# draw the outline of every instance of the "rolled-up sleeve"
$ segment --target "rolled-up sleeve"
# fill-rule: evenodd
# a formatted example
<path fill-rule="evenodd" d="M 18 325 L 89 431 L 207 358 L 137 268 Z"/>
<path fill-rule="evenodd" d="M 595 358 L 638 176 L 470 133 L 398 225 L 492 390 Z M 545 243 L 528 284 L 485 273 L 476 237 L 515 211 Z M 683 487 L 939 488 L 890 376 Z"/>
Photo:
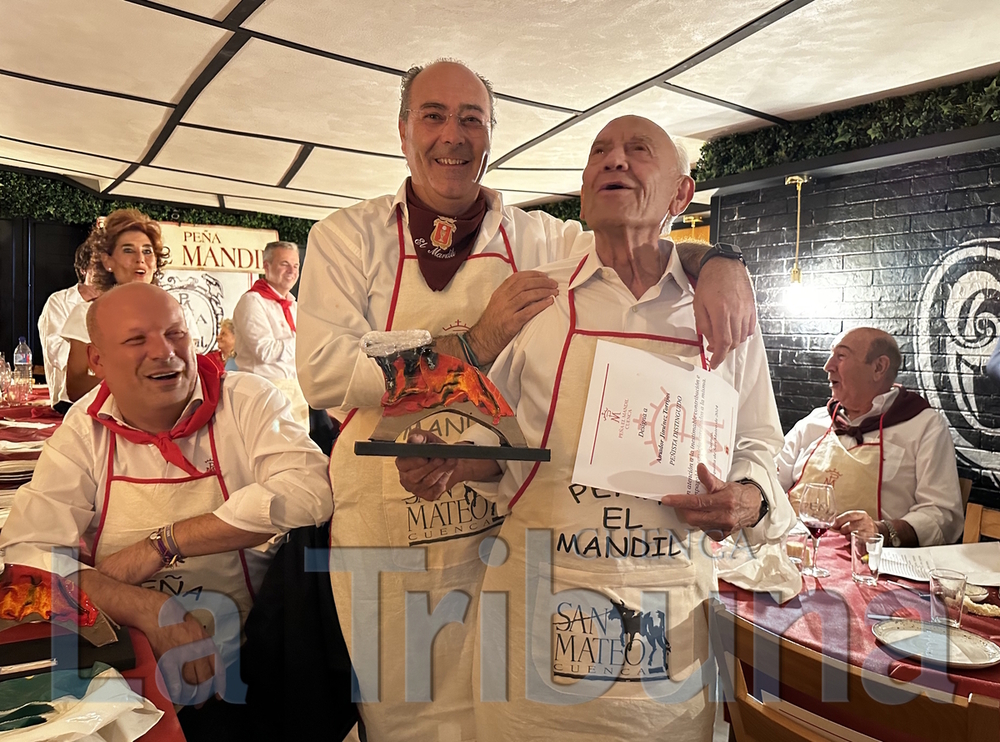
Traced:
<path fill-rule="evenodd" d="M 309 438 L 305 430 L 290 417 L 290 404 L 285 396 L 267 381 L 251 376 L 244 376 L 240 388 L 233 392 L 234 415 L 237 425 L 237 431 L 225 431 L 225 436 L 238 435 L 242 439 L 254 481 L 229 493 L 228 500 L 214 512 L 225 523 L 247 531 L 263 533 L 281 533 L 298 527 L 321 524 L 330 518 L 333 508 L 328 472 L 328 460 Z"/>

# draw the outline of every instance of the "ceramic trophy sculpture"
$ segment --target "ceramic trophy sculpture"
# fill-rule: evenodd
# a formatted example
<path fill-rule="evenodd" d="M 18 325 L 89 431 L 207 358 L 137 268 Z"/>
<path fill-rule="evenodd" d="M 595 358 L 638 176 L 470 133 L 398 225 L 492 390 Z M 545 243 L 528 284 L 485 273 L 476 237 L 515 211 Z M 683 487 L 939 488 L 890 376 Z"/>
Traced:
<path fill-rule="evenodd" d="M 377 362 L 385 377 L 387 390 L 382 399 L 382 417 L 370 440 L 356 442 L 355 451 L 358 455 L 381 456 L 408 456 L 454 458 L 476 458 L 549 461 L 549 450 L 528 448 L 512 410 L 494 385 L 475 367 L 455 357 L 437 353 L 433 348 L 433 338 L 425 329 L 387 332 L 368 332 L 360 341 L 362 350 Z M 500 446 L 482 446 L 467 444 L 413 444 L 395 441 L 408 429 L 419 426 L 420 421 L 445 410 L 462 415 L 492 430 L 500 439 Z"/>

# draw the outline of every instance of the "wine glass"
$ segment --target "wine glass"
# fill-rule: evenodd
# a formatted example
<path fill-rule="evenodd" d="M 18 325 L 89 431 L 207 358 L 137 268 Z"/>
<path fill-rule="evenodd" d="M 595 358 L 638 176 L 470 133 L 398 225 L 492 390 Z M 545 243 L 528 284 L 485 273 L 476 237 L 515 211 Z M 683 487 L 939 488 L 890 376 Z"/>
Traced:
<path fill-rule="evenodd" d="M 831 574 L 828 570 L 818 567 L 817 560 L 819 539 L 832 525 L 837 515 L 833 486 L 826 484 L 807 484 L 804 488 L 799 508 L 799 514 L 802 522 L 809 531 L 813 540 L 813 556 L 811 565 L 803 569 L 803 574 L 815 577 L 827 577 Z"/>

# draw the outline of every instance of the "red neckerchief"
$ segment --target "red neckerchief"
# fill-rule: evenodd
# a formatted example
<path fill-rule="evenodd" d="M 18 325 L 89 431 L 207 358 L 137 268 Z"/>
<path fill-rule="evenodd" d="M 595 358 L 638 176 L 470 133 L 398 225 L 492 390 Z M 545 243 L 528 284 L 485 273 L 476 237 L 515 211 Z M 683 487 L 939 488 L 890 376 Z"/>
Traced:
<path fill-rule="evenodd" d="M 136 445 L 152 444 L 158 449 L 165 460 L 193 476 L 204 474 L 185 458 L 174 440 L 192 435 L 209 423 L 214 415 L 219 402 L 221 385 L 221 376 L 217 367 L 208 359 L 198 354 L 197 361 L 199 380 L 202 385 L 204 400 L 192 415 L 167 432 L 153 434 L 123 425 L 111 418 L 99 416 L 99 411 L 110 395 L 106 382 L 102 382 L 96 398 L 87 410 L 91 417 L 113 433 Z"/>
<path fill-rule="evenodd" d="M 281 297 L 265 279 L 261 278 L 256 281 L 250 289 L 250 291 L 258 294 L 264 298 L 278 303 L 282 308 L 286 322 L 293 334 L 296 332 L 295 322 L 291 312 L 291 308 L 293 304 L 292 300 Z"/>
<path fill-rule="evenodd" d="M 863 435 L 868 432 L 888 427 L 908 421 L 930 406 L 928 402 L 920 395 L 899 386 L 899 392 L 889 409 L 884 411 L 881 416 L 871 416 L 866 418 L 857 426 L 850 425 L 846 414 L 836 399 L 831 398 L 827 404 L 827 409 L 832 418 L 834 432 L 839 435 L 851 435 L 859 445 L 863 443 Z"/>
<path fill-rule="evenodd" d="M 485 196 L 481 189 L 478 198 L 467 212 L 456 217 L 442 216 L 421 202 L 414 192 L 409 178 L 406 184 L 406 194 L 408 209 L 408 226 L 414 245 L 420 271 L 429 287 L 434 291 L 441 291 L 447 286 L 472 250 L 487 209 Z"/>

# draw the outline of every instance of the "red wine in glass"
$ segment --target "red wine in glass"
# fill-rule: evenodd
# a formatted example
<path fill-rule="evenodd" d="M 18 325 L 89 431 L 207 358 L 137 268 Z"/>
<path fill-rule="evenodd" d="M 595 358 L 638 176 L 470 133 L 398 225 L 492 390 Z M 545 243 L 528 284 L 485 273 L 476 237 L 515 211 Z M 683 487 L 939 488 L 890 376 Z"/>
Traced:
<path fill-rule="evenodd" d="M 804 568 L 801 573 L 810 576 L 817 577 L 828 577 L 830 574 L 828 570 L 818 567 L 817 563 L 819 539 L 831 526 L 836 518 L 837 513 L 833 489 L 832 485 L 811 483 L 804 486 L 799 511 L 800 519 L 809 531 L 813 539 L 813 557 L 811 566 Z"/>
<path fill-rule="evenodd" d="M 803 523 L 814 539 L 818 539 L 826 533 L 830 526 L 830 523 L 823 523 L 812 520 L 807 521 L 803 521 Z"/>

